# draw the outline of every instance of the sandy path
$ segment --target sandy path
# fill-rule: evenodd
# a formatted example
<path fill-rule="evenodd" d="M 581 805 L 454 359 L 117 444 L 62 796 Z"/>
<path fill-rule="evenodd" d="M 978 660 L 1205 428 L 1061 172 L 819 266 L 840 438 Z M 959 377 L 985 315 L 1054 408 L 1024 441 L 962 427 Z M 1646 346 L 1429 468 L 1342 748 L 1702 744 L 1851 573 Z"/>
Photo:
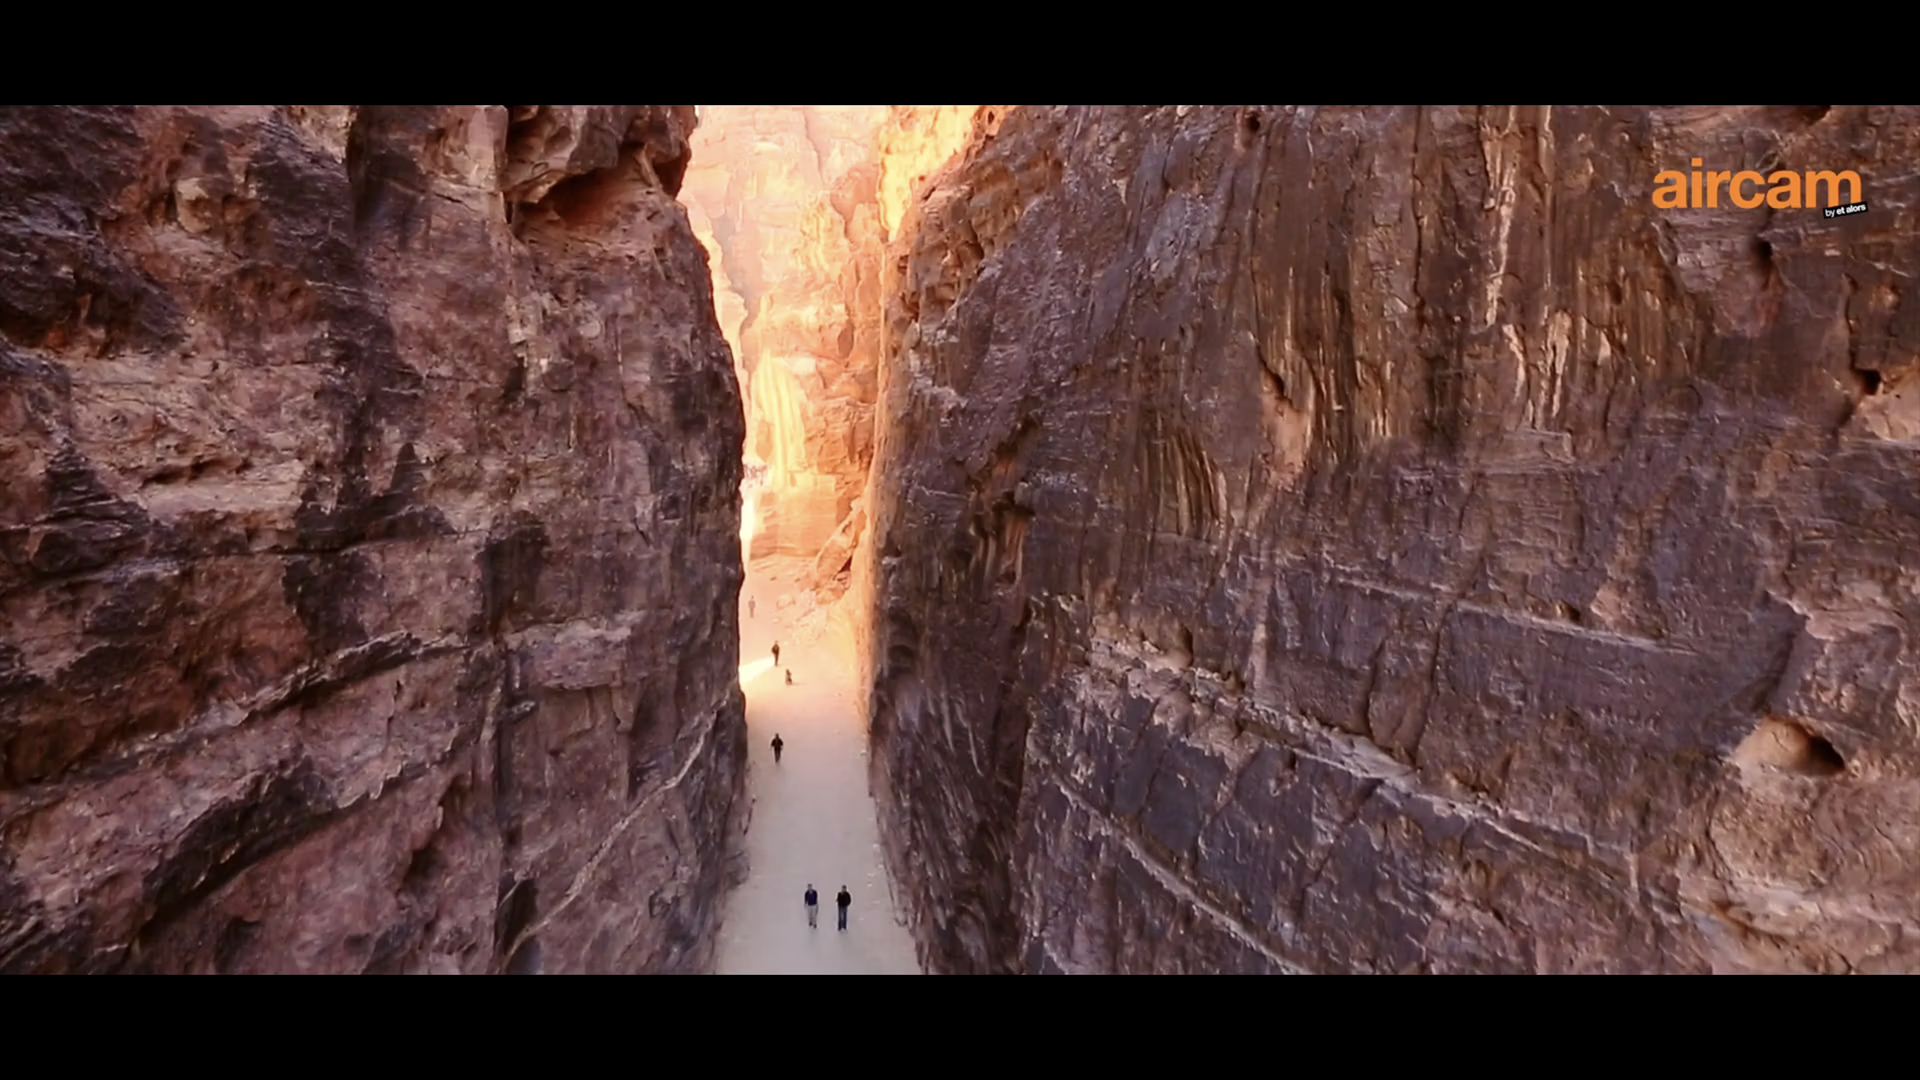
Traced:
<path fill-rule="evenodd" d="M 850 682 L 852 659 L 827 636 L 814 643 L 797 639 L 776 605 L 785 588 L 763 569 L 750 570 L 742 598 L 742 681 L 747 704 L 750 751 L 748 790 L 754 802 L 747 843 L 750 866 L 747 880 L 730 894 L 718 943 L 716 974 L 920 974 L 911 937 L 895 918 L 882 861 L 875 812 L 868 790 L 864 725 L 856 714 Z M 844 883 L 853 898 L 847 932 L 837 931 L 833 896 Z M 810 881 L 821 896 L 819 928 L 808 928 L 801 897 Z M 784 741 L 782 761 L 776 766 L 769 744 L 777 731 Z M 780 669 L 775 669 L 768 649 L 777 637 L 782 647 Z M 747 597 L 757 597 L 757 614 L 748 616 Z M 796 684 L 785 686 L 782 671 L 791 669 Z"/>

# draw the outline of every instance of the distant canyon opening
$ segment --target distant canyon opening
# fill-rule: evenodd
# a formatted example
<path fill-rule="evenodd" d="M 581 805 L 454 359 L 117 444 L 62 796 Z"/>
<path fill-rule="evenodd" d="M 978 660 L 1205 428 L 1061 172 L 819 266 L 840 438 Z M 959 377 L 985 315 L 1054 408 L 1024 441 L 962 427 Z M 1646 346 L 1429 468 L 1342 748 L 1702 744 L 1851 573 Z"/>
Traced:
<path fill-rule="evenodd" d="M 790 573 L 801 590 L 794 600 L 818 622 L 849 634 L 857 605 L 846 601 L 854 574 L 854 557 L 867 532 L 867 488 L 874 449 L 889 257 L 914 190 L 965 145 L 977 106 L 702 106 L 681 198 L 711 264 L 716 315 L 733 352 L 747 420 L 743 498 L 749 559 Z"/>

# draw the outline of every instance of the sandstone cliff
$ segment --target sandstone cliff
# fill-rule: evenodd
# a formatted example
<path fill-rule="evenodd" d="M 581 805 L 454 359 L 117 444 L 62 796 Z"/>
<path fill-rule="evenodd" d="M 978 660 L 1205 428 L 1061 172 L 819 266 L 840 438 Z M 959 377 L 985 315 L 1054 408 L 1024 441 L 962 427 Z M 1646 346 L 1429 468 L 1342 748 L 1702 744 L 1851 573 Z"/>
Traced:
<path fill-rule="evenodd" d="M 1377 109 L 1182 106 L 1145 109 L 1023 107 L 981 130 L 906 218 L 889 304 L 872 493 L 870 676 L 876 793 L 930 965 L 944 971 L 1915 971 L 1920 959 L 1920 313 L 1911 282 L 1920 265 L 1920 111 L 1909 109 Z M 1713 168 L 1858 169 L 1871 212 L 1839 221 L 1812 210 L 1654 210 L 1654 175 L 1697 156 Z"/>
<path fill-rule="evenodd" d="M 695 141 L 695 167 L 689 174 L 686 199 L 710 224 L 709 250 L 743 312 L 733 338 L 746 386 L 749 458 L 767 466 L 766 486 L 756 497 L 753 554 L 815 558 L 850 512 L 870 459 L 870 432 L 879 320 L 878 261 L 885 242 L 878 225 L 875 130 L 888 113 L 885 106 L 708 106 Z"/>
<path fill-rule="evenodd" d="M 706 967 L 730 841 L 742 825 L 743 715 L 736 673 L 741 408 L 699 247 L 676 200 L 694 118 L 689 106 L 15 109 L 0 112 L 0 776 L 0 971 L 419 972 L 693 971 Z"/>
<path fill-rule="evenodd" d="M 685 195 L 714 263 L 716 295 L 740 368 L 749 413 L 748 459 L 767 466 L 766 487 L 756 495 L 753 555 L 797 558 L 813 565 L 811 583 L 827 601 L 843 590 L 867 520 L 860 502 L 872 456 L 872 429 L 880 340 L 882 259 L 911 190 L 964 144 L 975 106 L 709 106 L 697 135 Z"/>

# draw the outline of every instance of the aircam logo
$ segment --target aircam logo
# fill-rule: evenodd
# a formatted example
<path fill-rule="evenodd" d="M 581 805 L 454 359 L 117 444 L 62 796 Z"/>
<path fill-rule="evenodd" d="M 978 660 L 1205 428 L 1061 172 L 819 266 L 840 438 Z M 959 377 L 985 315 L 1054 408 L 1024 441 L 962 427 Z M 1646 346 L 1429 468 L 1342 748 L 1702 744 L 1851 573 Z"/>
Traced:
<path fill-rule="evenodd" d="M 1766 205 L 1775 209 L 1801 209 L 1819 206 L 1829 219 L 1867 211 L 1867 205 L 1862 199 L 1862 180 L 1856 171 L 1776 171 L 1764 177 L 1757 171 L 1699 171 L 1704 160 L 1695 157 L 1689 162 L 1695 169 L 1690 175 L 1677 170 L 1665 170 L 1656 175 L 1652 201 L 1660 209 L 1716 208 L 1721 206 L 1722 192 L 1732 206 L 1751 210 Z"/>

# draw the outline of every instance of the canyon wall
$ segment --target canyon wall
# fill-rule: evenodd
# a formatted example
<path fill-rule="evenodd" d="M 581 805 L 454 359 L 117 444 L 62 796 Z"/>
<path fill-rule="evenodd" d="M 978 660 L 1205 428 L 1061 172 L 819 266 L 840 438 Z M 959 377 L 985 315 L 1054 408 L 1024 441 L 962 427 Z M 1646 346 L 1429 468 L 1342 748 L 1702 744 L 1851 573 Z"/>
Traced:
<path fill-rule="evenodd" d="M 766 469 L 765 487 L 756 494 L 752 555 L 794 558 L 813 565 L 809 583 L 829 602 L 844 591 L 867 518 L 861 502 L 872 457 L 872 431 L 880 341 L 882 259 L 912 190 L 965 143 L 975 106 L 704 106 L 684 195 L 712 259 L 721 318 L 736 355 L 749 416 L 748 461 Z"/>
<path fill-rule="evenodd" d="M 744 706 L 737 682 L 741 409 L 701 250 L 675 197 L 688 161 L 692 106 L 295 107 L 0 110 L 0 816 L 0 970 L 15 972 L 666 972 L 703 970 L 744 811 Z"/>
<path fill-rule="evenodd" d="M 1920 112 L 1910 108 L 1358 108 L 1170 106 L 1019 109 L 980 126 L 962 155 L 907 209 L 889 283 L 868 553 L 856 589 L 867 601 L 874 778 L 886 841 L 932 971 L 1732 972 L 1920 971 L 1920 305 L 1911 294 L 1920 259 Z M 1717 169 L 1858 170 L 1870 212 L 1830 221 L 1817 209 L 1654 209 L 1654 176 L 1696 158 Z"/>

